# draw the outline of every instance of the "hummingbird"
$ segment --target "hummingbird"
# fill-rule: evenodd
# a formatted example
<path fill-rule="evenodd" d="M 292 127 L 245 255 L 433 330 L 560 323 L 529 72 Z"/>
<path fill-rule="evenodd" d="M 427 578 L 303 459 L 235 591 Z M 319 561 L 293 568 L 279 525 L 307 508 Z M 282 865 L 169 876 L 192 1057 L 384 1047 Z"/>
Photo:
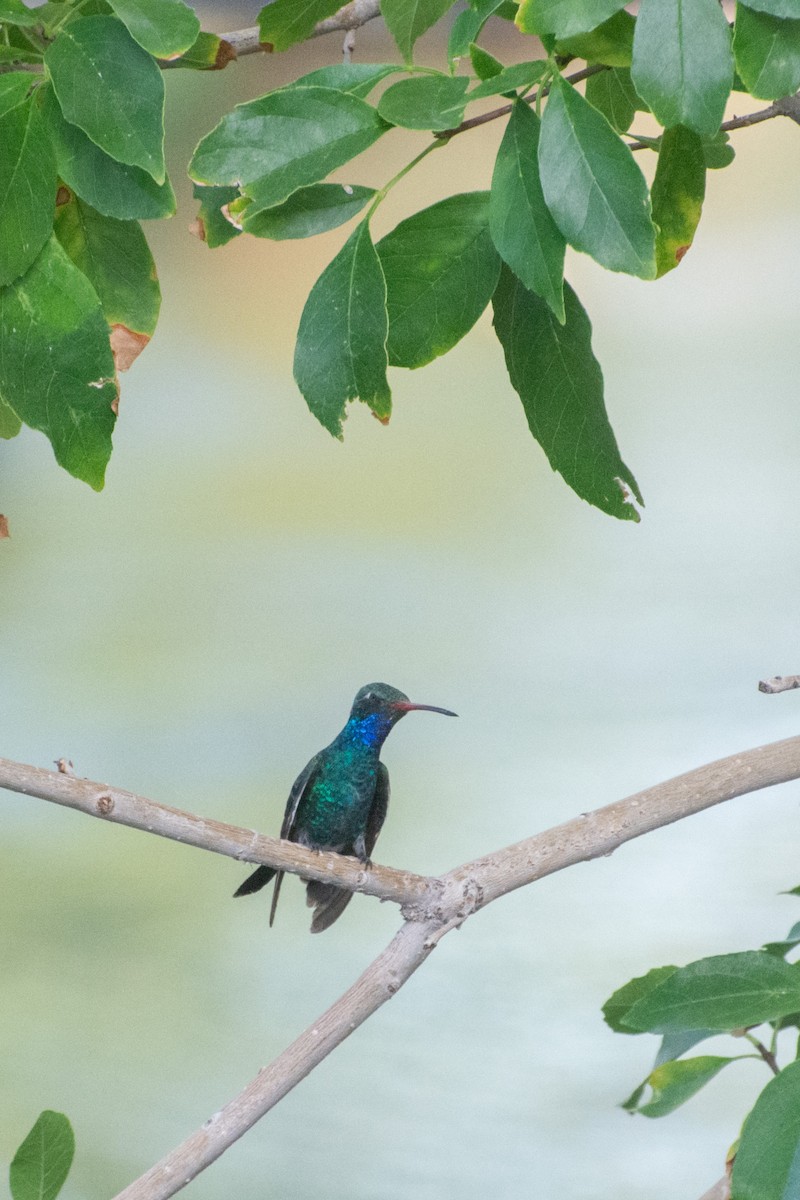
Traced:
<path fill-rule="evenodd" d="M 356 857 L 367 866 L 386 816 L 390 796 L 389 773 L 379 756 L 384 742 L 396 723 L 410 711 L 428 711 L 456 717 L 450 710 L 411 702 L 404 693 L 385 683 L 369 683 L 356 693 L 347 723 L 335 739 L 310 760 L 291 788 L 279 837 L 317 851 L 327 850 Z M 314 880 L 306 882 L 307 904 L 315 909 L 310 932 L 322 932 L 335 922 L 351 900 L 353 892 Z M 258 867 L 233 894 L 239 896 L 255 893 L 276 878 L 268 924 L 273 923 L 284 872 L 263 865 Z"/>

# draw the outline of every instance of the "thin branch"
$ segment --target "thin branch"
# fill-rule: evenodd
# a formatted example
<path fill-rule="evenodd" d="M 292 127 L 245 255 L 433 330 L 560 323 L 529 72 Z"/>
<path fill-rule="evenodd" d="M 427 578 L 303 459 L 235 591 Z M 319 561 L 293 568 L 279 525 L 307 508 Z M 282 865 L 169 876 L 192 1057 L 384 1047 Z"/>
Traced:
<path fill-rule="evenodd" d="M 763 693 L 769 694 L 773 694 L 793 689 L 800 688 L 800 675 L 790 675 L 788 676 L 777 676 L 767 679 L 759 681 L 758 690 Z"/>
<path fill-rule="evenodd" d="M 355 30 L 380 15 L 379 0 L 352 0 L 334 14 L 316 25 L 309 37 L 317 37 L 331 32 Z M 271 51 L 271 46 L 260 41 L 259 27 L 255 26 L 217 35 L 234 49 L 237 58 L 256 53 Z"/>
<path fill-rule="evenodd" d="M 756 125 L 779 116 L 786 116 L 800 124 L 800 93 L 791 95 L 781 98 L 765 109 L 733 118 L 721 124 L 720 131 L 729 132 Z M 653 149 L 651 140 L 640 141 L 636 140 L 628 143 L 629 150 Z"/>
<path fill-rule="evenodd" d="M 780 1068 L 774 1053 L 770 1050 L 756 1037 L 748 1032 L 744 1032 L 744 1036 L 755 1048 L 760 1056 L 776 1077 L 780 1072 Z"/>

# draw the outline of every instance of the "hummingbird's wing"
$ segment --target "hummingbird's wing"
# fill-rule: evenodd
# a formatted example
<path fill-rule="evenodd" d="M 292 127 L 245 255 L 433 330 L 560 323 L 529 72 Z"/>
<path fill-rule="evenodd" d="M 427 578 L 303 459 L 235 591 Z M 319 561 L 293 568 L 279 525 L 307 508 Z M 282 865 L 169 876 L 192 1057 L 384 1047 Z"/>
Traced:
<path fill-rule="evenodd" d="M 328 928 L 337 920 L 349 903 L 353 895 L 351 891 L 316 881 L 312 881 L 307 884 L 307 904 L 315 909 L 310 932 L 320 932 Z M 368 860 L 385 819 L 389 801 L 390 789 L 388 769 L 381 761 L 378 765 L 375 791 L 367 822 L 364 840 Z"/>

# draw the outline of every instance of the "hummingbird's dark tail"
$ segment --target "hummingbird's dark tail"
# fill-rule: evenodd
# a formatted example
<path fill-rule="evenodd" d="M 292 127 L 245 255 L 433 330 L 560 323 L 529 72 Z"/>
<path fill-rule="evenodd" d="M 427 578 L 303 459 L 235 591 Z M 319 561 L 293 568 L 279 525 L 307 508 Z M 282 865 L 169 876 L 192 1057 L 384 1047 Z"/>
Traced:
<path fill-rule="evenodd" d="M 240 886 L 233 895 L 235 897 L 252 894 L 260 890 L 269 883 L 276 873 L 274 869 L 262 865 L 257 868 Z"/>
<path fill-rule="evenodd" d="M 330 927 L 339 917 L 352 899 L 353 892 L 317 881 L 308 881 L 307 886 L 307 906 L 316 908 L 311 925 L 311 933 L 321 932 Z"/>

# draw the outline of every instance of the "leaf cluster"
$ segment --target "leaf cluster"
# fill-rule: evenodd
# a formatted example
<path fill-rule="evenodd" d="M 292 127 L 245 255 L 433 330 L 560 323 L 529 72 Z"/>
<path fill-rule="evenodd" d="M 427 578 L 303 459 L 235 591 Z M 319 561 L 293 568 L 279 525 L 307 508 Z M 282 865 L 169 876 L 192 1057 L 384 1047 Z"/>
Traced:
<path fill-rule="evenodd" d="M 778 1200 L 794 1194 L 791 1182 L 800 1150 L 800 962 L 789 962 L 786 957 L 800 945 L 800 922 L 794 925 L 785 939 L 767 944 L 761 949 L 704 958 L 680 968 L 672 966 L 658 967 L 618 988 L 602 1008 L 606 1022 L 614 1031 L 625 1034 L 656 1033 L 662 1038 L 652 1071 L 621 1106 L 628 1111 L 653 1118 L 668 1115 L 688 1100 L 729 1064 L 748 1057 L 762 1060 L 773 1073 L 744 1122 L 733 1156 L 731 1200 L 749 1197 Z M 744 1053 L 683 1057 L 699 1043 L 726 1033 L 754 1048 Z M 794 1033 L 794 1058 L 781 1068 L 777 1055 L 779 1035 L 785 1029 Z"/>
<path fill-rule="evenodd" d="M 311 411 L 330 433 L 341 438 L 348 404 L 358 398 L 385 424 L 391 413 L 390 366 L 415 370 L 455 347 L 490 304 L 509 375 L 532 433 L 556 470 L 582 499 L 619 518 L 638 520 L 639 486 L 621 456 L 606 410 L 602 374 L 592 349 L 590 320 L 563 275 L 567 245 L 609 269 L 651 281 L 676 268 L 692 243 L 701 215 L 708 169 L 728 166 L 734 156 L 722 120 L 732 88 L 773 100 L 800 87 L 800 0 L 739 0 L 731 26 L 717 0 L 643 0 L 635 17 L 617 0 L 474 0 L 451 21 L 446 60 L 439 69 L 414 65 L 415 44 L 451 7 L 449 0 L 382 0 L 381 11 L 398 49 L 398 63 L 349 63 L 314 71 L 233 109 L 201 140 L 188 167 L 200 208 L 195 228 L 212 249 L 244 235 L 276 240 L 305 238 L 359 221 L 308 296 L 297 338 L 294 375 Z M 160 300 L 155 268 L 138 222 L 172 215 L 176 203 L 164 166 L 164 65 L 213 70 L 229 62 L 232 48 L 203 31 L 184 0 L 66 0 L 29 11 L 19 0 L 3 0 L 0 11 L 0 239 L 0 436 L 13 437 L 23 422 L 46 433 L 62 466 L 101 488 L 116 414 L 117 370 L 127 368 L 154 332 Z M 370 221 L 387 193 L 421 160 L 488 119 L 506 122 L 489 189 L 454 195 L 410 216 L 375 244 Z M 398 127 L 429 135 L 421 150 L 394 178 L 368 187 L 339 181 L 352 160 Z M 287 51 L 338 10 L 337 0 L 274 0 L 258 17 L 263 47 Z M 481 43 L 496 21 L 515 23 L 521 61 L 502 63 Z M 658 155 L 651 188 L 634 155 L 642 148 Z M 658 123 L 657 135 L 631 132 L 638 113 Z"/>

